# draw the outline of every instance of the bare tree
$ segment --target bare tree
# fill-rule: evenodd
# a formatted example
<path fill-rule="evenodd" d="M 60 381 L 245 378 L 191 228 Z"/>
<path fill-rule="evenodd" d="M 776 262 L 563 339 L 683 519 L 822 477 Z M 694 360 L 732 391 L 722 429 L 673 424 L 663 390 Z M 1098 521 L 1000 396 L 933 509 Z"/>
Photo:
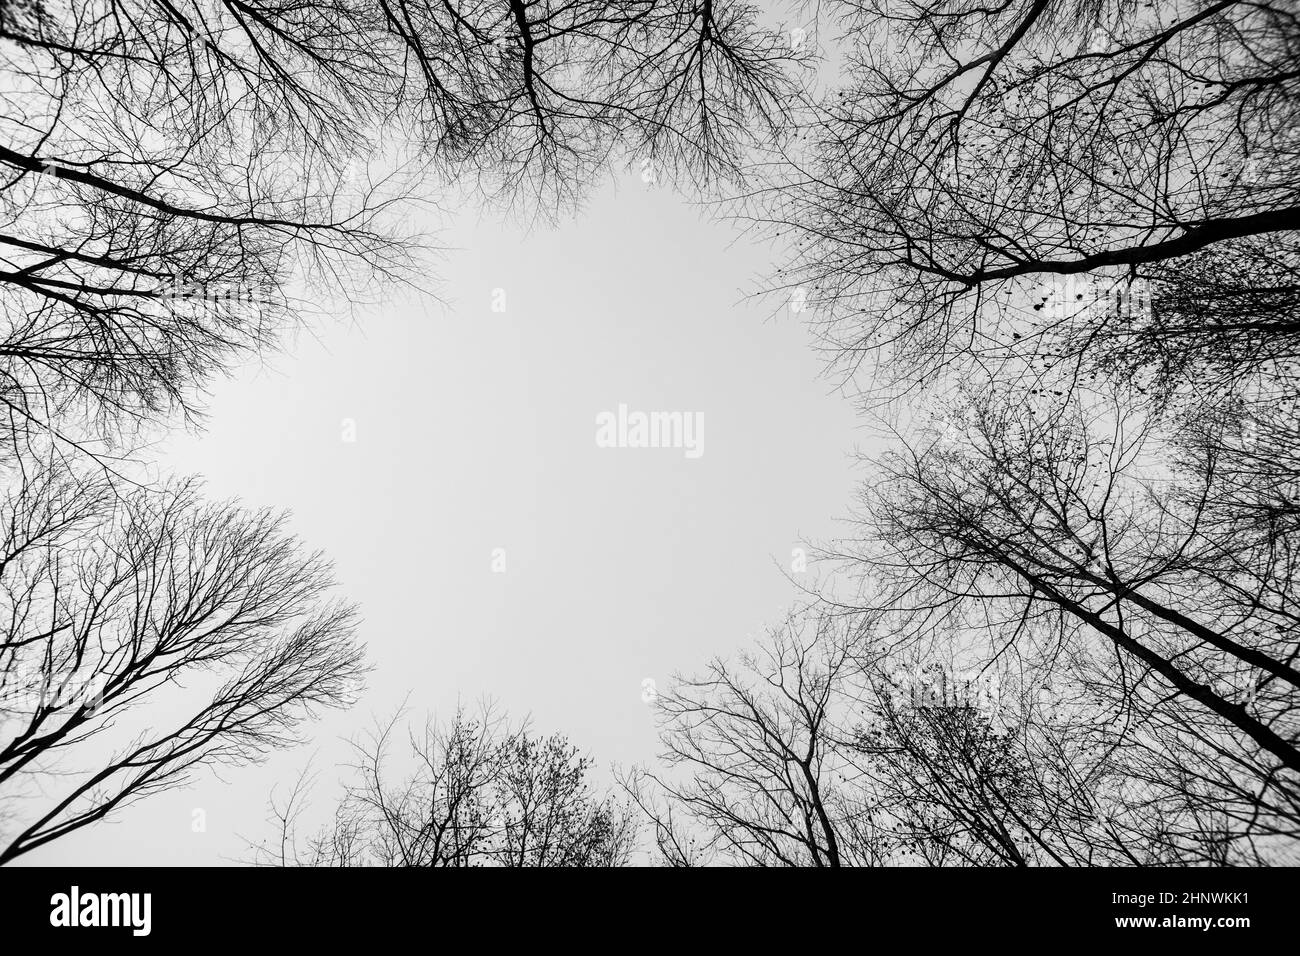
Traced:
<path fill-rule="evenodd" d="M 889 845 L 873 820 L 871 795 L 861 787 L 862 768 L 851 728 L 861 702 L 863 669 L 858 659 L 870 623 L 860 616 L 841 618 L 800 613 L 770 631 L 758 647 L 742 652 L 737 665 L 716 659 L 702 678 L 680 680 L 656 701 L 662 717 L 663 772 L 638 770 L 626 775 L 623 783 L 652 824 L 656 844 L 665 862 L 674 865 L 724 864 L 832 867 L 881 864 L 889 857 Z"/>
<path fill-rule="evenodd" d="M 1006 861 L 1254 863 L 1293 859 L 1300 729 L 1294 725 L 1297 641 L 1295 595 L 1297 272 L 1296 220 L 1300 21 L 1289 4 L 1226 2 L 1163 5 L 1045 0 L 995 6 L 940 2 L 840 4 L 849 63 L 844 83 L 807 117 L 809 147 L 776 156 L 742 211 L 788 238 L 792 259 L 775 286 L 804 289 L 810 309 L 848 370 L 873 360 L 871 390 L 914 398 L 888 421 L 903 447 L 884 458 L 865 491 L 862 539 L 828 549 L 856 576 L 873 578 L 864 600 L 896 647 L 984 648 L 990 659 L 1016 661 L 1047 682 L 1071 681 L 1081 689 L 1070 712 L 1079 738 L 1105 757 L 1064 752 L 1051 734 L 1020 734 L 1016 793 L 988 785 L 975 725 L 914 718 L 889 723 L 912 763 L 884 760 L 913 807 L 938 801 L 954 839 L 945 852 Z M 1061 792 L 1048 775 L 1091 781 L 1084 792 Z M 1050 806 L 1080 809 L 1043 829 L 1041 814 Z M 961 767 L 971 772 L 965 791 L 946 793 Z M 1010 825 L 1011 810 L 1035 826 Z"/>
<path fill-rule="evenodd" d="M 275 842 L 254 846 L 253 861 L 273 865 L 421 867 L 505 866 L 510 867 L 604 867 L 626 865 L 635 847 L 636 829 L 633 814 L 611 796 L 600 794 L 588 779 L 593 763 L 559 734 L 540 739 L 523 727 L 513 728 L 489 705 L 472 714 L 460 709 L 448 725 L 428 720 L 419 735 L 409 734 L 409 754 L 416 767 L 409 775 L 392 777 L 392 742 L 400 714 L 356 742 L 354 776 L 330 823 L 304 840 L 297 834 L 308 796 L 302 778 L 282 805 L 272 801 L 272 816 L 278 832 Z"/>
<path fill-rule="evenodd" d="M 828 551 L 865 585 L 857 607 L 873 622 L 869 640 L 801 642 L 782 629 L 738 669 L 723 663 L 664 698 L 666 758 L 686 779 L 644 773 L 629 781 L 668 862 L 836 863 L 865 817 L 862 861 L 914 853 L 926 862 L 990 864 L 1261 863 L 1294 860 L 1299 743 L 1295 574 L 1297 281 L 1297 119 L 1300 22 L 1289 5 L 1235 2 L 1163 5 L 1045 0 L 995 6 L 943 1 L 842 4 L 846 81 L 807 115 L 804 140 L 783 142 L 740 203 L 741 215 L 786 237 L 792 256 L 774 286 L 800 292 L 848 369 L 874 358 L 872 389 L 892 380 L 915 398 L 889 421 L 903 447 L 883 459 L 864 490 L 863 536 Z M 1025 698 L 1007 728 L 961 709 L 896 710 L 863 688 L 862 657 L 950 658 L 972 652 L 989 666 L 1015 666 Z M 1027 689 L 1071 688 L 1046 721 Z M 838 768 L 834 788 L 822 776 L 824 761 Z"/>
<path fill-rule="evenodd" d="M 6 3 L 0 14 L 0 99 L 0 398 L 11 443 L 33 430 L 85 449 L 123 425 L 146 423 L 173 412 L 198 416 L 203 388 L 215 376 L 274 344 L 310 301 L 355 302 L 383 279 L 409 279 L 414 237 L 399 235 L 394 219 L 414 202 L 469 185 L 489 196 L 536 199 L 541 211 L 576 200 L 611 162 L 643 158 L 664 173 L 702 183 L 734 173 L 745 144 L 781 123 L 796 58 L 744 2 L 683 0 L 629 6 L 599 2 L 392 3 L 387 0 L 317 0 L 288 7 L 259 0 L 75 0 L 69 4 Z"/>
<path fill-rule="evenodd" d="M 1032 767 L 1011 736 L 1000 733 L 994 724 L 972 709 L 942 705 L 915 707 L 897 704 L 886 697 L 879 706 L 877 719 L 865 727 L 859 742 L 870 768 L 869 785 L 878 797 L 877 813 L 895 835 L 900 850 L 931 865 L 1026 866 L 1031 859 L 1033 791 L 1027 779 Z"/>
<path fill-rule="evenodd" d="M 653 835 L 652 856 L 666 865 L 929 866 L 1261 865 L 1291 859 L 1286 787 L 1269 785 L 1241 756 L 1239 744 L 1193 709 L 1169 704 L 1167 693 L 1079 647 L 1058 647 L 1051 652 L 991 655 L 986 631 L 932 633 L 926 643 L 906 635 L 897 613 L 854 613 L 819 606 L 767 635 L 736 667 L 718 661 L 706 678 L 685 681 L 663 697 L 665 768 L 627 772 L 622 781 Z M 970 668 L 954 671 L 949 656 L 956 645 L 973 655 Z M 1020 641 L 1031 646 L 1060 636 L 1021 631 Z M 972 693 L 976 683 L 996 691 Z"/>
<path fill-rule="evenodd" d="M 16 442 L 33 430 L 42 441 L 54 436 L 80 447 L 178 411 L 191 418 L 199 413 L 202 390 L 212 377 L 272 345 L 297 312 L 297 303 L 355 272 L 352 295 L 362 294 L 362 278 L 400 275 L 405 255 L 381 221 L 385 206 L 364 176 L 350 177 L 348 162 L 367 158 L 364 116 L 381 108 L 384 89 L 373 77 L 391 72 L 352 30 L 346 6 L 327 5 L 301 10 L 232 3 L 78 2 L 66 5 L 6 4 L 3 28 L 4 119 L 0 123 L 0 302 L 5 422 Z"/>
<path fill-rule="evenodd" d="M 877 813 L 894 837 L 902 859 L 940 866 L 1088 866 L 1187 862 L 1187 857 L 1160 853 L 1145 836 L 1161 820 L 1153 806 L 1135 797 L 1138 790 L 1117 723 L 1072 676 L 1079 674 L 1077 655 L 1056 654 L 1047 662 L 1021 659 L 1000 664 L 986 656 L 983 664 L 956 672 L 939 657 L 911 671 L 909 680 L 883 674 L 874 683 L 879 690 L 858 733 L 866 783 L 876 795 Z M 988 636 L 974 629 L 966 635 L 943 634 L 936 651 L 955 644 L 988 656 Z"/>
<path fill-rule="evenodd" d="M 985 396 L 960 440 L 934 439 L 886 457 L 886 478 L 865 494 L 867 536 L 841 555 L 870 565 L 888 585 L 880 600 L 905 617 L 916 635 L 941 624 L 981 620 L 989 654 L 1028 658 L 1045 674 L 1065 652 L 1072 677 L 1085 683 L 1090 709 L 1127 728 L 1112 743 L 1126 750 L 1127 774 L 1148 787 L 1140 799 L 1163 810 L 1146 820 L 1173 824 L 1213 814 L 1220 852 L 1239 860 L 1268 857 L 1271 836 L 1296 837 L 1296 773 L 1300 768 L 1300 730 L 1294 723 L 1297 643 L 1293 543 L 1272 519 L 1248 520 L 1235 479 L 1221 477 L 1215 455 L 1176 459 L 1145 415 L 1052 400 L 1010 408 Z M 1201 854 L 1205 846 L 1181 847 L 1169 840 L 1170 854 Z M 1270 847 L 1286 858 L 1286 840 Z"/>
<path fill-rule="evenodd" d="M 1055 324 L 1042 314 L 1044 279 L 1071 304 L 1071 344 L 1095 343 L 1093 335 L 1159 339 L 1183 350 L 1234 338 L 1247 343 L 1282 333 L 1294 351 L 1294 312 L 1264 321 L 1223 298 L 1210 309 L 1232 306 L 1224 328 L 1187 315 L 1130 329 L 1106 300 L 1156 297 L 1145 285 L 1176 279 L 1209 251 L 1221 262 L 1243 256 L 1257 262 L 1293 245 L 1300 181 L 1295 130 L 1300 84 L 1294 65 L 1300 44 L 1300 24 L 1291 5 L 1237 1 L 1140 4 L 1126 0 L 1034 0 L 990 6 L 958 0 L 889 4 L 866 1 L 831 5 L 844 16 L 848 66 L 843 82 L 806 120 L 808 149 L 776 156 L 746 213 L 783 233 L 792 256 L 776 285 L 805 289 L 809 306 L 849 368 L 872 356 L 907 386 L 954 363 L 966 370 L 999 364 L 1010 353 L 1024 357 Z M 1086 297 L 1073 291 L 1073 278 L 1094 283 Z"/>
<path fill-rule="evenodd" d="M 353 636 L 354 610 L 332 598 L 330 565 L 318 554 L 306 554 L 273 513 L 203 503 L 193 482 L 121 496 L 108 482 L 49 467 L 12 476 L 17 486 L 0 504 L 0 615 L 0 786 L 6 810 L 0 862 L 8 862 L 153 793 L 184 785 L 199 766 L 249 763 L 296 740 L 295 728 L 321 708 L 346 706 L 354 700 L 366 667 Z"/>

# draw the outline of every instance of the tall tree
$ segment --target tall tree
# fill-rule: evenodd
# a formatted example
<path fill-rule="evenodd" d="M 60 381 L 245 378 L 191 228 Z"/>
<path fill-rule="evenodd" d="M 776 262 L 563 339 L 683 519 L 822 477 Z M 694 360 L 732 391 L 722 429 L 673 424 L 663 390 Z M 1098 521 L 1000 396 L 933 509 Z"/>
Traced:
<path fill-rule="evenodd" d="M 1186 793 L 1163 792 L 1164 802 L 1181 802 L 1189 813 L 1211 808 L 1226 821 L 1222 840 L 1239 843 L 1248 859 L 1264 833 L 1296 835 L 1300 732 L 1293 718 L 1298 690 L 1294 539 L 1243 501 L 1234 477 L 1220 475 L 1216 455 L 1177 459 L 1145 416 L 1082 404 L 1008 407 L 985 397 L 962 441 L 934 440 L 886 456 L 886 479 L 865 494 L 864 537 L 842 554 L 886 571 L 884 601 L 920 633 L 942 621 L 987 621 L 984 642 L 992 653 L 1026 656 L 1047 672 L 1063 652 L 1075 675 L 1085 674 L 1092 708 L 1129 728 L 1116 743 L 1142 755 L 1139 777 L 1154 785 L 1181 779 Z"/>
<path fill-rule="evenodd" d="M 230 504 L 204 504 L 193 482 L 123 495 L 101 476 L 85 477 L 56 466 L 10 475 L 14 489 L 0 503 L 0 785 L 6 811 L 0 828 L 0 864 L 81 829 L 146 796 L 185 784 L 199 767 L 255 762 L 268 750 L 293 743 L 298 725 L 322 708 L 346 706 L 354 700 L 366 668 L 354 636 L 355 610 L 331 598 L 331 568 L 319 554 L 306 553 L 272 512 L 246 512 Z"/>
<path fill-rule="evenodd" d="M 341 289 L 340 303 L 368 294 L 376 279 L 410 278 L 408 251 L 391 214 L 466 185 L 495 198 L 525 197 L 545 208 L 572 202 L 613 162 L 642 158 L 664 174 L 703 183 L 734 172 L 745 144 L 781 122 L 792 84 L 785 68 L 798 59 L 777 35 L 759 28 L 754 8 L 736 0 L 679 0 L 629 6 L 601 2 L 391 3 L 386 0 L 317 0 L 288 6 L 256 0 L 81 0 L 53 6 L 34 0 L 0 7 L 0 293 L 0 393 L 11 443 L 32 431 L 85 447 L 122 425 L 201 410 L 201 389 L 217 374 L 272 344 L 304 305 Z"/>
<path fill-rule="evenodd" d="M 303 778 L 282 805 L 272 801 L 277 838 L 254 847 L 253 861 L 270 865 L 424 867 L 602 867 L 626 865 L 635 847 L 636 823 L 629 810 L 610 795 L 599 792 L 588 777 L 594 762 L 560 735 L 539 738 L 524 727 L 513 727 L 489 705 L 475 714 L 460 708 L 448 724 L 429 719 L 420 732 L 408 733 L 411 772 L 393 771 L 392 743 L 399 724 L 397 716 L 355 742 L 357 759 L 343 799 L 336 805 L 331 823 L 303 839 L 297 833 L 301 818 L 309 809 Z"/>
<path fill-rule="evenodd" d="M 881 367 L 908 385 L 955 362 L 967 369 L 1000 363 L 1009 351 L 1023 357 L 1053 324 L 1042 313 L 1044 279 L 1070 304 L 1076 342 L 1125 330 L 1105 300 L 1149 297 L 1143 282 L 1177 277 L 1202 254 L 1285 260 L 1283 272 L 1294 275 L 1294 232 L 1300 200 L 1295 119 L 1300 102 L 1300 23 L 1291 4 L 1229 0 L 1151 4 L 1120 0 L 1034 0 L 990 6 L 958 0 L 887 3 L 853 0 L 830 8 L 844 12 L 848 67 L 842 83 L 808 118 L 807 148 L 777 156 L 750 212 L 784 233 L 792 258 L 776 285 L 803 288 L 835 347 L 851 366 L 871 356 L 904 359 Z M 1263 327 L 1249 311 L 1226 324 L 1176 321 L 1158 337 L 1185 349 L 1201 333 L 1213 338 L 1283 332 L 1294 350 L 1294 305 L 1288 318 L 1268 319 Z M 1071 277 L 1094 283 L 1086 297 L 1076 292 Z"/>
<path fill-rule="evenodd" d="M 772 629 L 757 647 L 743 651 L 737 662 L 715 660 L 701 678 L 682 678 L 656 701 L 661 717 L 662 771 L 636 770 L 625 777 L 624 784 L 652 825 L 657 847 L 666 863 L 679 866 L 705 864 L 832 867 L 880 864 L 889 857 L 889 843 L 873 821 L 870 794 L 861 788 L 859 758 L 852 727 L 861 699 L 863 670 L 857 655 L 868 651 L 863 642 L 870 623 L 858 615 L 847 619 L 799 613 Z"/>

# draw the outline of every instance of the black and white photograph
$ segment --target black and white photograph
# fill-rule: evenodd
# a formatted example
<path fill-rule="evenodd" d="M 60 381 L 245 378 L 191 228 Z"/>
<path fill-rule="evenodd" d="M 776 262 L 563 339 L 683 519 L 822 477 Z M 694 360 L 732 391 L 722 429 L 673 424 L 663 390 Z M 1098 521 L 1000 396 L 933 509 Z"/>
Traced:
<path fill-rule="evenodd" d="M 1300 848 L 1300 3 L 1295 0 L 0 0 L 0 927 L 0 944 L 212 941 L 331 942 L 338 913 L 384 905 L 422 924 L 490 893 L 526 922 L 618 905 L 625 931 L 689 908 L 703 922 L 757 931 L 803 908 L 736 908 L 716 895 L 735 868 L 854 868 L 847 881 L 808 883 L 805 902 L 1007 943 L 1070 936 L 1241 945 L 1288 925 Z M 609 874 L 596 891 L 582 869 L 704 873 Z"/>

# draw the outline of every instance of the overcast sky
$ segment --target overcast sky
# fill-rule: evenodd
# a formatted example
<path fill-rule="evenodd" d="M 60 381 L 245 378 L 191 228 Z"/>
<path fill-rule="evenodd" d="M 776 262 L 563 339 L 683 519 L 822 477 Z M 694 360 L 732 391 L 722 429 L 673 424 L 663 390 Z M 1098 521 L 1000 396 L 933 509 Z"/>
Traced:
<path fill-rule="evenodd" d="M 415 717 L 489 695 L 542 732 L 562 731 L 606 767 L 648 761 L 657 753 L 651 709 L 642 702 L 642 681 L 697 670 L 710 656 L 732 654 L 794 597 L 783 573 L 799 540 L 833 535 L 851 500 L 855 448 L 865 439 L 848 403 L 825 377 L 799 317 L 746 297 L 769 266 L 769 254 L 664 188 L 645 185 L 634 168 L 600 191 L 578 219 L 528 233 L 517 225 L 465 217 L 438 235 L 457 250 L 431 265 L 446 304 L 403 299 L 352 321 L 317 323 L 282 355 L 216 386 L 204 435 L 175 435 L 158 454 L 165 468 L 206 476 L 209 496 L 291 510 L 293 531 L 334 558 L 343 594 L 360 604 L 373 675 L 360 705 L 312 725 L 309 745 L 273 756 L 264 767 L 229 769 L 220 780 L 206 771 L 188 790 L 163 794 L 25 857 L 29 864 L 213 864 L 241 856 L 245 838 L 264 836 L 267 798 L 311 759 L 320 776 L 315 819 L 328 815 L 347 738 L 407 699 Z M 640 411 L 680 411 L 704 416 L 702 455 L 691 459 L 682 449 L 597 447 L 596 417 L 621 405 Z M 494 549 L 504 549 L 505 572 L 493 571 Z M 494 290 L 504 290 L 505 312 L 493 311 Z M 195 809 L 202 809 L 207 830 L 195 833 Z"/>

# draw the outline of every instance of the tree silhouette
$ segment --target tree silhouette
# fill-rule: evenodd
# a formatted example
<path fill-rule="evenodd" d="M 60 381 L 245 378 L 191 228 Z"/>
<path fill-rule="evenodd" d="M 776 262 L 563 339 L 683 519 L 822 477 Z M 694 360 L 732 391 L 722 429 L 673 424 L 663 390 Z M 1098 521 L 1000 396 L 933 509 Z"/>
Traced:
<path fill-rule="evenodd" d="M 976 358 L 986 366 L 1036 343 L 1047 320 L 1030 308 L 1044 279 L 1063 291 L 1073 276 L 1097 285 L 1073 319 L 1081 343 L 1105 323 L 1107 295 L 1127 297 L 1134 278 L 1170 278 L 1206 252 L 1238 269 L 1266 248 L 1292 274 L 1299 183 L 1293 124 L 1300 87 L 1294 64 L 1300 29 L 1289 6 L 1269 3 L 1141 4 L 1124 0 L 1037 0 L 994 6 L 937 0 L 905 4 L 847 3 L 849 63 L 842 85 L 807 118 L 808 149 L 782 153 L 769 164 L 748 214 L 781 230 L 790 242 L 791 260 L 776 285 L 806 289 L 828 336 L 850 367 L 871 356 L 904 359 L 881 367 L 914 386 L 918 375 Z M 1235 308 L 1227 330 L 1179 321 L 1159 336 L 1189 348 L 1200 333 L 1219 339 L 1238 330 L 1294 335 L 1294 308 L 1259 327 Z"/>
<path fill-rule="evenodd" d="M 34 431 L 83 447 L 122 424 L 153 421 L 169 413 L 199 414 L 202 389 L 214 376 L 272 345 L 308 302 L 356 300 L 382 279 L 411 279 L 412 238 L 400 234 L 393 219 L 412 204 L 469 186 L 502 201 L 526 196 L 541 210 L 575 202 L 610 163 L 638 158 L 702 184 L 734 173 L 744 145 L 782 121 L 792 83 L 784 68 L 798 59 L 776 35 L 757 28 L 754 10 L 743 3 L 687 0 L 633 5 L 522 2 L 452 4 L 379 0 L 318 0 L 289 6 L 253 0 L 81 0 L 58 8 L 34 1 L 2 8 L 4 104 L 0 121 L 0 358 L 10 441 Z"/>
<path fill-rule="evenodd" d="M 835 867 L 880 864 L 890 855 L 886 839 L 870 819 L 870 798 L 860 787 L 859 753 L 851 732 L 854 710 L 860 700 L 862 670 L 856 658 L 868 622 L 798 614 L 771 630 L 756 648 L 744 652 L 737 663 L 715 660 L 702 678 L 682 678 L 655 702 L 661 713 L 662 771 L 636 770 L 624 776 L 623 784 L 650 822 L 663 861 L 676 866 L 708 864 Z"/>
<path fill-rule="evenodd" d="M 922 634 L 940 622 L 981 621 L 987 653 L 1024 657 L 1049 676 L 1061 654 L 1075 677 L 1086 673 L 1090 709 L 1129 728 L 1113 742 L 1141 759 L 1131 774 L 1162 791 L 1144 799 L 1191 805 L 1201 815 L 1208 807 L 1229 820 L 1220 838 L 1250 848 L 1266 832 L 1295 834 L 1300 731 L 1292 718 L 1300 677 L 1293 668 L 1298 634 L 1293 609 L 1295 577 L 1291 537 L 1252 500 L 1243 501 L 1236 476 L 1219 472 L 1216 453 L 1174 457 L 1144 416 L 1079 403 L 1006 408 L 998 398 L 981 403 L 963 440 L 934 439 L 887 455 L 883 480 L 864 495 L 864 536 L 840 555 L 882 570 L 880 602 L 911 621 L 905 632 Z M 1181 779 L 1184 792 L 1169 792 L 1169 782 Z"/>
<path fill-rule="evenodd" d="M 272 804 L 278 832 L 277 844 L 254 847 L 253 861 L 271 865 L 422 867 L 504 866 L 509 867 L 575 867 L 626 865 L 634 846 L 636 827 L 630 811 L 611 797 L 598 793 L 587 777 L 593 763 L 559 734 L 539 739 L 524 727 L 510 728 L 504 718 L 487 705 L 476 714 L 460 709 L 447 725 L 429 719 L 420 734 L 409 734 L 409 754 L 416 768 L 408 776 L 391 779 L 391 743 L 399 718 L 395 717 L 355 743 L 354 776 L 329 825 L 301 841 L 297 832 L 308 794 L 302 777 L 283 805 Z"/>
<path fill-rule="evenodd" d="M 80 829 L 145 796 L 185 784 L 198 767 L 254 762 L 266 751 L 295 742 L 295 728 L 321 708 L 351 704 L 365 672 L 352 608 L 330 598 L 330 567 L 320 555 L 305 553 L 274 514 L 202 502 L 192 481 L 123 496 L 101 475 L 87 477 L 53 466 L 15 476 L 15 489 L 0 503 L 0 615 L 0 785 L 7 796 L 0 864 Z"/>

